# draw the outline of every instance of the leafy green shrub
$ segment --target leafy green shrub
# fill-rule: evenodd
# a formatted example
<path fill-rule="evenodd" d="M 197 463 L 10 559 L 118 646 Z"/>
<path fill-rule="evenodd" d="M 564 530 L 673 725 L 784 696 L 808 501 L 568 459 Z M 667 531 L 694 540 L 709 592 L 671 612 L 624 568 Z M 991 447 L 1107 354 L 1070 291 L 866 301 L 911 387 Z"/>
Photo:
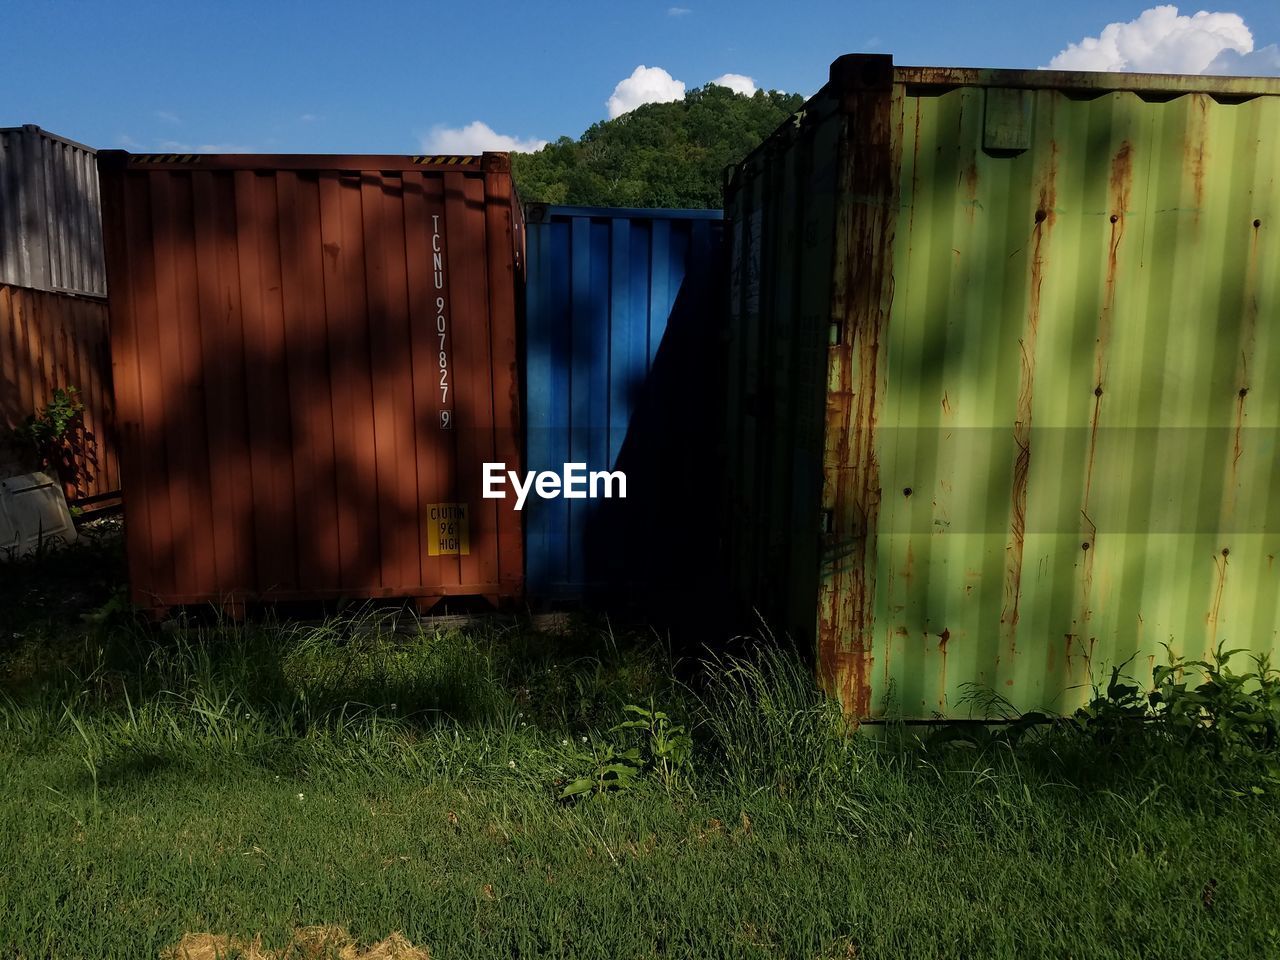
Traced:
<path fill-rule="evenodd" d="M 588 795 L 596 795 L 628 789 L 635 785 L 644 772 L 644 763 L 637 747 L 620 752 L 614 744 L 605 744 L 598 753 L 580 754 L 580 758 L 589 762 L 592 767 L 589 773 L 569 782 L 560 792 L 559 799 L 568 800 Z"/>
<path fill-rule="evenodd" d="M 1122 667 L 1113 668 L 1105 690 L 1096 687 L 1091 700 L 1066 723 L 1092 746 L 1113 755 L 1144 749 L 1175 756 L 1180 760 L 1209 765 L 1227 779 L 1230 792 L 1263 792 L 1280 787 L 1280 675 L 1265 654 L 1253 657 L 1253 668 L 1238 674 L 1229 668 L 1230 660 L 1245 651 L 1220 644 L 1206 661 L 1170 655 L 1170 662 L 1154 666 L 1152 689 L 1145 691 L 1122 674 Z"/>
<path fill-rule="evenodd" d="M 1170 654 L 1168 662 L 1153 666 L 1151 685 L 1145 687 L 1125 672 L 1128 662 L 1111 668 L 1105 685 L 1095 683 L 1090 700 L 1069 717 L 1052 718 L 1042 713 L 1017 714 L 1003 699 L 991 694 L 974 694 L 972 700 L 984 704 L 995 723 L 948 724 L 938 727 L 923 741 L 927 753 L 940 754 L 956 748 L 1018 750 L 1017 756 L 1042 764 L 1056 765 L 1077 782 L 1124 778 L 1163 782 L 1196 783 L 1216 795 L 1238 796 L 1280 791 L 1280 673 L 1265 655 L 1254 656 L 1252 669 L 1237 673 L 1230 668 L 1230 661 L 1246 651 L 1219 646 L 1207 659 L 1190 659 Z"/>
<path fill-rule="evenodd" d="M 37 457 L 41 469 L 60 465 L 63 461 L 65 448 L 72 436 L 84 408 L 80 400 L 78 388 L 72 386 L 55 389 L 45 407 L 28 417 L 18 431 L 19 436 L 30 447 Z"/>
<path fill-rule="evenodd" d="M 673 722 L 667 712 L 656 709 L 652 701 L 647 708 L 629 703 L 623 710 L 630 718 L 610 728 L 609 735 L 622 735 L 623 743 L 606 743 L 599 753 L 583 754 L 581 758 L 593 764 L 591 772 L 568 783 L 560 792 L 560 799 L 564 800 L 589 794 L 601 794 L 630 788 L 647 774 L 652 774 L 669 793 L 687 787 L 692 773 L 692 740 L 684 726 Z"/>

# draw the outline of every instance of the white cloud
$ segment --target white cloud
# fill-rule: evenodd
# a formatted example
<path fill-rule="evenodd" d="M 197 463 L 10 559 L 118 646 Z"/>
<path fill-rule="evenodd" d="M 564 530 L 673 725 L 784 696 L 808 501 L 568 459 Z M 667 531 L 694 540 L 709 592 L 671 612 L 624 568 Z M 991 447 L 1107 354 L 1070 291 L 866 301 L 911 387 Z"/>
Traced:
<path fill-rule="evenodd" d="M 758 90 L 752 77 L 731 73 L 727 73 L 709 81 L 714 84 L 727 87 L 737 93 L 750 96 Z"/>
<path fill-rule="evenodd" d="M 181 124 L 181 120 L 174 112 L 160 110 L 155 113 L 157 118 L 169 124 Z"/>
<path fill-rule="evenodd" d="M 452 128 L 441 125 L 434 126 L 429 133 L 421 138 L 421 148 L 424 153 L 437 154 L 477 154 L 486 151 L 533 152 L 547 145 L 547 140 L 533 138 L 525 139 L 498 133 L 482 121 L 477 120 L 459 128 Z"/>
<path fill-rule="evenodd" d="M 685 83 L 675 79 L 665 70 L 659 67 L 648 67 L 641 65 L 636 67 L 629 77 L 619 82 L 607 102 L 610 119 L 618 117 L 646 103 L 657 103 L 681 100 L 685 93 Z"/>
<path fill-rule="evenodd" d="M 1203 73 L 1214 75 L 1256 76 L 1280 76 L 1280 45 L 1273 44 L 1245 53 L 1229 49 L 1220 53 Z"/>
<path fill-rule="evenodd" d="M 668 16 L 675 17 L 682 17 L 691 13 L 692 9 L 676 6 L 670 6 L 667 11 Z"/>
<path fill-rule="evenodd" d="M 1125 71 L 1199 74 L 1227 50 L 1247 54 L 1253 50 L 1253 35 L 1243 20 L 1237 13 L 1200 11 L 1191 16 L 1179 15 L 1176 5 L 1162 5 L 1145 10 L 1134 21 L 1109 23 L 1097 37 L 1086 37 L 1077 43 L 1071 43 L 1050 61 L 1050 69 L 1097 71 Z"/>
<path fill-rule="evenodd" d="M 214 143 L 196 143 L 166 139 L 141 141 L 125 133 L 117 134 L 116 143 L 118 147 L 135 153 L 189 153 L 238 154 L 262 152 L 262 148 L 254 145 L 230 142 Z"/>
<path fill-rule="evenodd" d="M 155 152 L 172 153 L 200 153 L 223 154 L 238 154 L 259 152 L 259 148 L 252 145 L 231 142 L 213 143 L 194 143 L 169 140 L 161 140 L 151 149 Z"/>

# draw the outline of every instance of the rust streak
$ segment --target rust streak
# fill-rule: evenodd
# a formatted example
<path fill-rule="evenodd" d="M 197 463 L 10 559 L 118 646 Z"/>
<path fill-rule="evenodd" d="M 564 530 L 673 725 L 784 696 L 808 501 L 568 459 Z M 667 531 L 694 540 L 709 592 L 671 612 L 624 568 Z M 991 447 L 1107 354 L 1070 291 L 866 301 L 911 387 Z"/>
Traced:
<path fill-rule="evenodd" d="M 1021 593 L 1027 493 L 1031 458 L 1031 430 L 1035 372 L 1035 353 L 1040 318 L 1042 289 L 1046 259 L 1045 245 L 1055 220 L 1055 190 L 1057 159 L 1056 143 L 1051 142 L 1048 166 L 1041 185 L 1033 232 L 1029 287 L 1029 301 L 1023 335 L 1020 341 L 1021 369 L 1016 418 L 1014 424 L 1014 441 L 1017 449 L 1013 476 L 1010 533 L 1004 585 L 1004 605 L 1001 616 L 1005 645 L 1011 653 L 1016 652 L 1016 631 Z"/>
<path fill-rule="evenodd" d="M 1090 445 L 1088 454 L 1082 511 L 1087 517 L 1088 513 L 1106 371 L 1105 364 L 1106 350 L 1110 342 L 1118 262 L 1118 252 L 1125 228 L 1127 211 L 1130 204 L 1133 169 L 1133 147 L 1126 139 L 1112 159 L 1109 190 L 1110 214 L 1110 236 L 1103 305 L 1099 315 L 1097 336 L 1095 342 L 1094 387 L 1094 407 L 1091 419 Z M 1087 556 L 1084 563 L 1091 570 L 1092 560 Z"/>
<path fill-rule="evenodd" d="M 859 719 L 870 715 L 876 585 L 877 529 L 881 492 L 876 440 L 883 375 L 883 340 L 893 293 L 892 256 L 897 200 L 897 142 L 893 136 L 894 103 L 890 91 L 853 88 L 844 99 L 847 116 L 841 155 L 841 204 L 838 223 L 838 269 L 832 303 L 832 319 L 842 327 L 840 343 L 829 351 L 824 498 L 832 506 L 834 525 L 828 542 L 832 561 L 823 586 L 818 645 L 823 675 L 848 712 Z"/>
<path fill-rule="evenodd" d="M 961 173 L 960 178 L 964 190 L 965 200 L 965 213 L 968 220 L 972 223 L 975 218 L 978 205 L 978 194 L 980 182 L 980 176 L 976 157 Z"/>
<path fill-rule="evenodd" d="M 1112 160 L 1109 193 L 1111 210 L 1107 268 L 1104 286 L 1104 303 L 1100 314 L 1095 356 L 1095 384 L 1100 388 L 1105 380 L 1105 351 L 1110 339 L 1118 264 L 1118 253 L 1125 229 L 1127 212 L 1130 205 L 1133 170 L 1133 147 L 1126 139 Z"/>
<path fill-rule="evenodd" d="M 1210 640 L 1216 642 L 1216 632 L 1221 611 L 1221 605 L 1225 588 L 1229 558 L 1225 547 L 1221 555 L 1215 557 L 1215 564 L 1216 580 L 1211 608 L 1206 616 L 1206 623 L 1210 630 Z"/>
<path fill-rule="evenodd" d="M 1244 410 L 1248 389 L 1243 387 L 1238 391 L 1237 398 L 1235 420 L 1235 427 L 1233 443 L 1232 472 L 1232 487 L 1234 483 L 1239 460 L 1242 456 L 1241 435 L 1245 415 Z"/>
<path fill-rule="evenodd" d="M 1204 195 L 1204 182 L 1206 163 L 1206 134 L 1208 111 L 1210 100 L 1205 94 L 1195 94 L 1193 99 L 1197 109 L 1197 118 L 1187 136 L 1185 151 L 1193 181 L 1194 201 L 1194 216 L 1197 223 L 1200 218 Z"/>
<path fill-rule="evenodd" d="M 939 709 L 945 713 L 946 709 L 947 674 L 947 644 L 950 638 L 950 631 L 945 627 L 939 637 L 938 649 L 940 654 L 938 701 Z"/>
<path fill-rule="evenodd" d="M 1254 354 L 1257 320 L 1259 311 L 1258 286 L 1259 236 L 1256 221 L 1251 236 L 1250 253 L 1245 278 L 1244 302 L 1241 317 L 1241 343 L 1240 358 L 1236 373 L 1236 380 L 1240 385 L 1237 392 L 1233 446 L 1225 517 L 1229 519 L 1234 513 L 1237 498 L 1236 493 L 1238 486 L 1238 465 L 1243 453 L 1243 426 L 1246 416 L 1245 407 L 1249 389 L 1249 359 Z"/>

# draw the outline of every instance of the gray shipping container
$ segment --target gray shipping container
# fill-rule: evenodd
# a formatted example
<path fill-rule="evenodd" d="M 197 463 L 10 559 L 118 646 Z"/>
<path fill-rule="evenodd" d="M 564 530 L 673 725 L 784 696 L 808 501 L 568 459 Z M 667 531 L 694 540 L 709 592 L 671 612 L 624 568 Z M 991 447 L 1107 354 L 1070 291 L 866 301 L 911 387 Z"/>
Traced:
<path fill-rule="evenodd" d="M 99 190 L 94 150 L 31 125 L 0 129 L 0 283 L 54 292 L 106 297 L 106 284 L 102 242 Z"/>

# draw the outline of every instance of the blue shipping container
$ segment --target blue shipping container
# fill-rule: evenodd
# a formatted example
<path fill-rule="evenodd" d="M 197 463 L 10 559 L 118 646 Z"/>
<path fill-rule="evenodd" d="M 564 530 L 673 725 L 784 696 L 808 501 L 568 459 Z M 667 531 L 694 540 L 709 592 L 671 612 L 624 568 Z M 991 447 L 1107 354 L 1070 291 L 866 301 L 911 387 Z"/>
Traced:
<path fill-rule="evenodd" d="M 721 211 L 592 208 L 530 204 L 527 209 L 527 313 L 525 355 L 526 470 L 563 472 L 566 463 L 585 463 L 587 470 L 620 470 L 626 474 L 626 499 L 541 499 L 531 494 L 524 507 L 527 592 L 534 597 L 585 597 L 685 587 L 716 545 L 698 539 L 715 535 L 699 480 L 715 476 L 708 441 L 717 425 L 719 309 L 723 227 Z"/>

